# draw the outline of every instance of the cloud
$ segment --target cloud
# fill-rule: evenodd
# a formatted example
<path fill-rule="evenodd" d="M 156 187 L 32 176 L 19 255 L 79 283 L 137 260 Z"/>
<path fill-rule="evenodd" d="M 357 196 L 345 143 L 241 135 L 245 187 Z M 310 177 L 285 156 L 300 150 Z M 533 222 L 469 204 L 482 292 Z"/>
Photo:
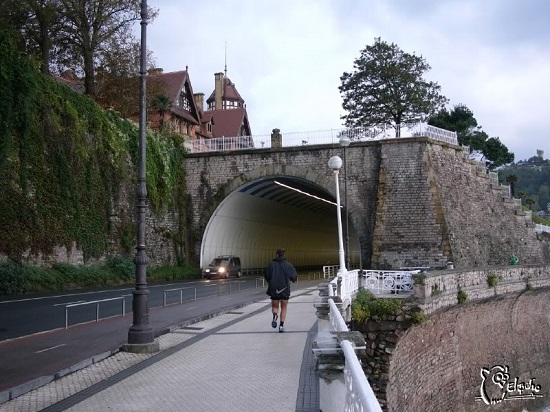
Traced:
<path fill-rule="evenodd" d="M 209 95 L 214 87 L 214 73 L 223 71 L 226 60 L 228 75 L 246 102 L 253 134 L 269 134 L 274 127 L 286 132 L 321 130 L 341 127 L 342 103 L 338 89 L 342 72 L 353 70 L 353 61 L 365 46 L 373 43 L 375 36 L 394 43 L 405 51 L 422 55 L 433 68 L 425 77 L 440 84 L 451 105 L 462 103 L 470 108 L 485 131 L 491 136 L 496 136 L 516 154 L 516 160 L 529 158 L 546 145 L 545 126 L 550 89 L 545 86 L 550 73 L 550 55 L 547 46 L 550 40 L 550 29 L 547 24 L 550 4 L 543 0 L 491 0 L 429 1 L 391 0 L 380 2 L 320 0 L 234 1 L 204 0 L 199 2 L 162 0 L 153 5 L 159 9 L 159 17 L 148 26 L 148 46 L 153 52 L 159 66 L 168 71 L 181 70 L 188 66 L 194 91 Z"/>

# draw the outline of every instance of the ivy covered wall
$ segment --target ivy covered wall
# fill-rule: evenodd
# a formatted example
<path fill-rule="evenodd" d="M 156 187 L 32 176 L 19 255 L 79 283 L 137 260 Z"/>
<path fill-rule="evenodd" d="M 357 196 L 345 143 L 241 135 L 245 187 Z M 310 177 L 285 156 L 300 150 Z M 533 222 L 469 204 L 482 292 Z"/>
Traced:
<path fill-rule="evenodd" d="M 32 261 L 34 257 L 46 262 L 61 249 L 79 253 L 84 263 L 102 258 L 110 254 L 132 254 L 135 246 L 135 194 L 139 140 L 138 126 L 110 111 L 104 110 L 88 97 L 77 93 L 50 77 L 42 75 L 32 61 L 20 54 L 13 37 L 7 32 L 0 31 L 0 259 L 10 258 L 21 261 Z M 182 260 L 183 231 L 185 193 L 182 164 L 184 153 L 182 136 L 147 132 L 147 181 L 150 233 L 163 239 L 158 247 L 172 247 L 174 252 L 167 255 Z M 154 227 L 156 221 L 161 222 L 159 228 Z M 160 264 L 176 262 L 154 262 Z"/>

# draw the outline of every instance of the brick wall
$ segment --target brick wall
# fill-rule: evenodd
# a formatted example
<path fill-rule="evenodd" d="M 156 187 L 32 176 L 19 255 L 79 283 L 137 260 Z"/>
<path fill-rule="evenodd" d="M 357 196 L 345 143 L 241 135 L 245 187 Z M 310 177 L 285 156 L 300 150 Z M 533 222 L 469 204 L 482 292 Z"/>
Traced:
<path fill-rule="evenodd" d="M 392 357 L 387 391 L 388 411 L 478 411 L 490 408 L 484 402 L 474 400 L 479 396 L 482 380 L 480 372 L 482 367 L 491 368 L 496 365 L 508 365 L 511 380 L 518 377 L 520 382 L 528 382 L 532 377 L 541 388 L 544 398 L 506 401 L 496 406 L 490 406 L 491 410 L 519 411 L 524 407 L 530 410 L 538 410 L 545 404 L 550 404 L 550 345 L 550 318 L 550 289 L 542 289 L 512 293 L 486 300 L 468 303 L 435 313 L 422 325 L 413 327 L 399 340 Z M 495 394 L 495 386 L 491 386 Z"/>

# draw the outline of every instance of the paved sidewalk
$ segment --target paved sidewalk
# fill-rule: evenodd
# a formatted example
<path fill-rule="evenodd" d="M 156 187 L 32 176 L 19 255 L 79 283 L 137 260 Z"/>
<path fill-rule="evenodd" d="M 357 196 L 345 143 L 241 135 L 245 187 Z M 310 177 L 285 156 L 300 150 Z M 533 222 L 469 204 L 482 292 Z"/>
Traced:
<path fill-rule="evenodd" d="M 317 320 L 313 303 L 318 293 L 317 286 L 295 291 L 290 301 L 284 333 L 272 328 L 270 302 L 268 298 L 221 315 L 158 337 L 161 351 L 150 356 L 120 352 L 88 367 L 0 405 L 0 411 L 137 411 L 279 411 L 319 411 L 318 380 L 313 369 L 313 358 L 311 343 L 316 333 Z"/>

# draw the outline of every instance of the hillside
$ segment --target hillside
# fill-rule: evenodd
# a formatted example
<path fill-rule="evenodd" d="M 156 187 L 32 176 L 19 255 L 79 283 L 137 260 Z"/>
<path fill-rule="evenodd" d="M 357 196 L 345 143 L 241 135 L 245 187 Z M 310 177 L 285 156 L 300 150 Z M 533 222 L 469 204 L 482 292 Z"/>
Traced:
<path fill-rule="evenodd" d="M 523 199 L 523 204 L 528 206 L 532 203 L 530 207 L 533 211 L 543 211 L 547 213 L 547 217 L 550 210 L 550 160 L 545 159 L 541 156 L 534 156 L 527 160 L 520 161 L 511 165 L 499 169 L 499 179 L 503 184 L 507 184 L 507 177 L 511 175 L 517 176 L 517 180 L 515 184 L 515 197 Z M 528 200 L 532 199 L 533 203 Z"/>

